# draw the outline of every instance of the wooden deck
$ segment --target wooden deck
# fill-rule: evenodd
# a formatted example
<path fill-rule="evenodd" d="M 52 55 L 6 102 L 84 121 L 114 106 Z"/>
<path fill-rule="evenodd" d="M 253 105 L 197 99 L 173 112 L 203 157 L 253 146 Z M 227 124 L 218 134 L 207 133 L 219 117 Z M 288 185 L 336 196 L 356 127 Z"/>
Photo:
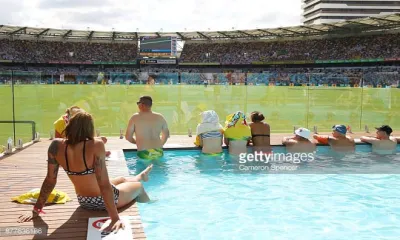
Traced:
<path fill-rule="evenodd" d="M 32 205 L 20 204 L 11 201 L 11 197 L 20 195 L 34 188 L 40 188 L 46 174 L 47 166 L 47 151 L 50 141 L 43 138 L 40 142 L 32 144 L 28 147 L 11 155 L 1 158 L 0 159 L 0 229 L 6 227 L 44 227 L 48 229 L 47 237 L 30 235 L 18 236 L 0 236 L 0 239 L 79 239 L 86 239 L 87 233 L 88 217 L 106 217 L 108 216 L 106 211 L 99 212 L 86 210 L 79 207 L 73 187 L 67 176 L 64 172 L 60 172 L 57 184 L 55 189 L 66 192 L 73 201 L 64 204 L 54 205 L 45 207 L 45 213 L 42 217 L 30 222 L 24 223 L 17 223 L 18 216 L 32 209 Z M 112 155 L 107 162 L 107 165 L 110 177 L 123 176 L 128 176 L 129 172 L 123 154 L 122 149 L 131 149 L 136 147 L 123 139 L 115 137 L 111 137 L 106 145 L 106 149 L 112 151 Z M 133 239 L 146 239 L 146 237 L 136 203 L 121 211 L 120 216 L 132 216 L 131 224 L 132 224 Z M 193 147 L 194 137 L 182 136 L 171 136 L 166 147 Z M 291 134 L 272 134 L 271 144 L 276 145 L 280 145 L 282 137 L 293 135 Z M 350 135 L 356 138 L 363 135 L 372 135 L 374 134 L 356 133 Z M 400 132 L 396 132 L 394 135 L 399 136 Z"/>

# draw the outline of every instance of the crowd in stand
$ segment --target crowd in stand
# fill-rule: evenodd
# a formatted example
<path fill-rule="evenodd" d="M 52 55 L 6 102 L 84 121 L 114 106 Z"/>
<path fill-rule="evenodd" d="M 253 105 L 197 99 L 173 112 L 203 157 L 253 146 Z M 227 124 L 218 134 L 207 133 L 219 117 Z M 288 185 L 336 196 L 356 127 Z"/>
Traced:
<path fill-rule="evenodd" d="M 139 82 L 151 76 L 155 83 L 172 84 L 182 83 L 191 84 L 234 84 L 241 83 L 255 84 L 298 85 L 311 84 L 361 85 L 361 79 L 364 85 L 384 86 L 399 85 L 399 67 L 359 67 L 347 68 L 341 67 L 331 68 L 268 68 L 228 69 L 211 67 L 207 68 L 182 68 L 175 65 L 155 66 L 145 66 L 129 65 L 121 67 L 115 67 L 111 65 L 90 65 L 82 64 L 78 67 L 64 64 L 41 67 L 35 67 L 29 63 L 66 62 L 73 62 L 82 63 L 87 61 L 120 62 L 134 61 L 137 57 L 137 44 L 117 43 L 60 42 L 0 39 L 0 60 L 28 63 L 15 66 L 0 66 L 0 82 L 4 83 L 8 81 L 10 77 L 9 71 L 28 72 L 32 74 L 14 74 L 23 82 L 28 81 L 53 83 L 63 75 L 72 83 L 100 81 L 99 74 L 104 75 L 107 81 L 125 83 L 126 81 Z M 341 60 L 375 58 L 398 58 L 400 54 L 399 34 L 380 35 L 324 39 L 315 39 L 288 41 L 197 43 L 186 42 L 179 62 L 219 62 L 225 64 L 248 64 L 255 61 L 290 61 Z"/>
<path fill-rule="evenodd" d="M 109 68 L 105 69 L 95 68 L 65 68 L 47 67 L 35 68 L 31 67 L 25 68 L 21 67 L 20 69 L 14 68 L 14 77 L 22 83 L 46 82 L 51 85 L 59 80 L 60 74 L 64 74 L 65 82 L 78 83 L 98 82 L 105 78 L 107 83 L 116 83 L 125 84 L 128 80 L 131 83 L 146 83 L 150 76 L 155 84 L 176 84 L 180 83 L 185 84 L 244 84 L 245 82 L 250 85 L 267 85 L 271 84 L 288 86 L 291 85 L 298 86 L 306 84 L 311 84 L 316 86 L 324 84 L 342 86 L 371 85 L 375 87 L 379 86 L 400 86 L 400 76 L 398 67 L 378 67 L 340 68 L 317 68 L 313 69 L 299 68 L 285 68 L 245 69 L 236 72 L 226 69 L 183 69 L 161 68 L 146 68 L 142 69 L 124 68 Z M 0 67 L 0 83 L 5 83 L 11 79 L 9 68 Z"/>
<path fill-rule="evenodd" d="M 180 60 L 182 62 L 218 62 L 224 64 L 248 64 L 258 61 L 266 62 L 273 61 L 304 61 L 327 60 L 363 59 L 380 58 L 395 58 L 400 56 L 400 47 L 399 40 L 400 34 L 385 34 L 387 35 L 367 36 L 339 38 L 287 41 L 253 42 L 236 42 L 214 43 L 185 43 Z"/>
<path fill-rule="evenodd" d="M 384 35 L 361 36 L 349 37 L 316 39 L 298 40 L 258 41 L 236 42 L 211 42 L 198 43 L 186 42 L 180 57 L 180 62 L 217 62 L 225 64 L 248 64 L 258 61 L 266 62 L 275 61 L 304 61 L 327 60 L 337 60 L 383 58 L 397 58 L 400 54 L 399 34 L 386 34 Z M 121 62 L 136 61 L 138 46 L 132 43 L 112 43 L 41 41 L 0 39 L 0 60 L 9 60 L 19 62 L 50 62 L 54 61 L 69 62 L 106 61 Z"/>
<path fill-rule="evenodd" d="M 0 39 L 0 59 L 5 60 L 9 60 L 18 62 L 45 63 L 54 61 L 71 62 L 103 61 L 115 61 L 120 62 L 135 61 L 137 56 L 137 44 L 105 43 L 72 42 L 40 41 L 16 40 L 12 41 L 8 39 Z"/>

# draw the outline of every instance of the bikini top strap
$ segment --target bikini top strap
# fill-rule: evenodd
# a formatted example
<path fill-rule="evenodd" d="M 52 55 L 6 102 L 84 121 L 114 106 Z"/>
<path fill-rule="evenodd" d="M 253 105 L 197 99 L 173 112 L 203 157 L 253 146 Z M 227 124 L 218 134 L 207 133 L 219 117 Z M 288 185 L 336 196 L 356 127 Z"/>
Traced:
<path fill-rule="evenodd" d="M 66 144 L 65 150 L 65 154 L 66 164 L 67 170 L 69 173 L 69 167 L 67 153 L 68 144 Z"/>
<path fill-rule="evenodd" d="M 85 139 L 83 147 L 83 160 L 87 171 L 88 170 L 89 170 L 87 166 L 85 155 L 86 140 L 87 139 Z"/>

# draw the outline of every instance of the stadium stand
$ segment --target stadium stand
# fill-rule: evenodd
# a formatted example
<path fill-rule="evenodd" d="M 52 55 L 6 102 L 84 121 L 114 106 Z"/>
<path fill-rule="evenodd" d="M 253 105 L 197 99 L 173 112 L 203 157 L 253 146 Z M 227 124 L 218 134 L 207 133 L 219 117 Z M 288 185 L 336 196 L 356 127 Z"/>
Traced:
<path fill-rule="evenodd" d="M 125 61 L 136 61 L 137 53 L 137 44 L 129 43 L 120 43 L 116 44 L 110 43 L 98 43 L 76 42 L 37 41 L 0 39 L 0 59 L 18 62 L 38 63 L 61 62 L 75 62 L 114 61 L 118 62 Z"/>
<path fill-rule="evenodd" d="M 192 63 L 205 62 L 217 62 L 223 64 L 249 64 L 260 61 L 262 62 L 287 60 L 292 61 L 323 60 L 334 59 L 338 60 L 343 59 L 359 59 L 382 58 L 392 58 L 400 56 L 400 48 L 399 40 L 400 34 L 387 34 L 385 35 L 324 39 L 288 41 L 258 42 L 209 43 L 195 43 L 187 42 L 183 49 L 181 57 L 181 62 L 188 62 Z"/>
<path fill-rule="evenodd" d="M 126 33 L 19 27 L 1 25 L 0 32 L 0 84 L 9 82 L 12 70 L 18 83 L 33 83 L 52 84 L 59 83 L 61 78 L 65 79 L 62 83 L 76 84 L 95 83 L 147 83 L 150 77 L 155 84 L 236 84 L 300 86 L 305 84 L 312 85 L 330 85 L 359 86 L 363 85 L 380 86 L 399 86 L 399 77 L 400 47 L 399 40 L 400 14 L 395 14 L 374 18 L 367 18 L 328 24 L 267 29 L 246 30 L 241 31 L 149 33 L 130 32 Z M 139 65 L 138 40 L 143 36 L 173 36 L 186 41 L 177 64 L 167 65 Z"/>

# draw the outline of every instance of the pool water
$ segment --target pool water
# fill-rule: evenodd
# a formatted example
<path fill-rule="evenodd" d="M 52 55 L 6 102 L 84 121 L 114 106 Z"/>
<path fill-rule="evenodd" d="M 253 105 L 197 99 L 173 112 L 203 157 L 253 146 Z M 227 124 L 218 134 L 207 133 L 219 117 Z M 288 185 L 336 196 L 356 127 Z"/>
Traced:
<path fill-rule="evenodd" d="M 201 239 L 350 239 L 400 239 L 400 174 L 400 146 L 395 155 L 383 156 L 372 155 L 368 146 L 357 146 L 357 152 L 351 155 L 341 156 L 330 154 L 328 147 L 319 147 L 316 160 L 310 163 L 300 163 L 301 167 L 290 174 L 275 174 L 264 171 L 243 172 L 237 167 L 238 162 L 227 154 L 216 157 L 206 157 L 196 150 L 177 150 L 165 151 L 165 156 L 155 164 L 149 181 L 144 184 L 149 196 L 157 201 L 150 204 L 138 204 L 147 239 L 172 239 L 176 240 Z M 124 152 L 131 174 L 136 174 L 145 168 L 146 163 L 136 159 L 136 152 Z M 276 147 L 275 152 L 284 151 Z"/>

